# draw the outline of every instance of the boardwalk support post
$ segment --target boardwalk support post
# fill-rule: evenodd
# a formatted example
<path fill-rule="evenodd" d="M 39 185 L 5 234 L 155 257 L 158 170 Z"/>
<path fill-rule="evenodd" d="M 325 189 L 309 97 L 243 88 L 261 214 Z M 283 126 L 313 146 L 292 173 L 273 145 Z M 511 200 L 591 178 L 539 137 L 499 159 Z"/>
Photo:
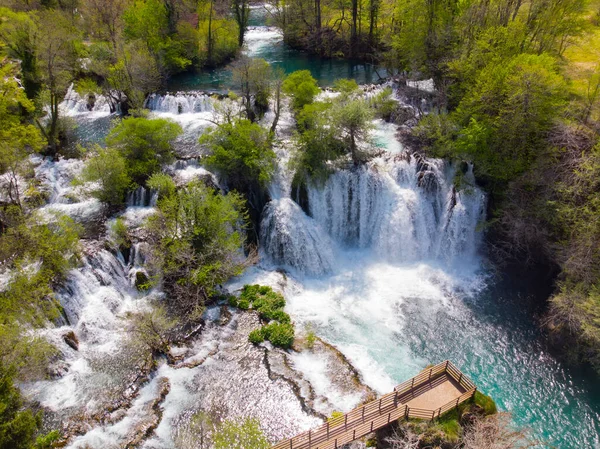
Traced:
<path fill-rule="evenodd" d="M 327 421 L 327 439 L 329 439 L 329 434 L 330 426 L 329 421 Z"/>
<path fill-rule="evenodd" d="M 308 434 L 309 444 L 309 449 L 310 449 L 311 445 L 311 431 L 310 429 Z"/>

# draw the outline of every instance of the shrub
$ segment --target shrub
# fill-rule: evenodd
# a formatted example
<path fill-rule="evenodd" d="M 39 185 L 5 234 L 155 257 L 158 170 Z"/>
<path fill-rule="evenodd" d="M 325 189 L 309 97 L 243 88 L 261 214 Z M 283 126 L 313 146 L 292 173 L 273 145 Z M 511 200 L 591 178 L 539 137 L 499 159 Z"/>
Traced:
<path fill-rule="evenodd" d="M 293 325 L 289 323 L 284 323 L 272 322 L 263 328 L 266 340 L 267 339 L 275 346 L 287 349 L 291 347 L 294 341 L 295 334 L 294 330 Z"/>
<path fill-rule="evenodd" d="M 130 186 L 131 180 L 127 173 L 127 162 L 117 149 L 109 148 L 103 148 L 96 144 L 93 150 L 94 154 L 86 163 L 82 176 L 83 181 L 98 183 L 98 188 L 91 193 L 101 201 L 111 205 L 120 205 L 124 203 L 125 193 Z"/>
<path fill-rule="evenodd" d="M 254 344 L 258 344 L 264 341 L 265 340 L 265 336 L 264 327 L 261 327 L 261 328 L 251 331 L 249 335 L 249 341 Z"/>
<path fill-rule="evenodd" d="M 315 97 L 319 92 L 317 82 L 311 75 L 310 71 L 306 70 L 292 72 L 284 81 L 282 85 L 283 92 L 291 97 L 292 101 L 292 106 L 296 111 L 301 110 L 304 106 L 313 102 Z"/>
<path fill-rule="evenodd" d="M 261 430 L 259 420 L 248 418 L 242 421 L 235 421 L 227 420 L 217 429 L 213 436 L 214 444 L 214 449 L 267 449 L 271 446 Z"/>
<path fill-rule="evenodd" d="M 123 120 L 111 131 L 106 139 L 108 145 L 117 149 L 126 161 L 127 165 L 127 173 L 135 182 L 142 183 L 151 175 L 160 170 L 161 164 L 170 163 L 173 159 L 173 143 L 182 131 L 180 125 L 165 119 L 149 119 L 141 117 L 131 117 Z"/>
<path fill-rule="evenodd" d="M 289 348 L 293 343 L 295 335 L 294 329 L 289 315 L 283 311 L 285 304 L 284 296 L 274 291 L 271 287 L 258 285 L 245 285 L 242 290 L 239 299 L 229 302 L 237 305 L 240 309 L 247 310 L 251 308 L 258 312 L 260 319 L 269 323 L 261 328 L 254 331 L 250 334 L 249 339 L 251 342 L 257 344 L 267 339 L 275 346 L 281 347 L 285 349 Z"/>
<path fill-rule="evenodd" d="M 200 137 L 200 143 L 208 146 L 210 154 L 205 160 L 206 166 L 219 170 L 226 178 L 228 186 L 232 189 L 247 193 L 257 184 L 265 187 L 271 179 L 275 168 L 275 162 L 276 156 L 270 145 L 267 131 L 259 125 L 248 120 L 238 120 L 232 123 L 226 123 L 208 131 Z"/>

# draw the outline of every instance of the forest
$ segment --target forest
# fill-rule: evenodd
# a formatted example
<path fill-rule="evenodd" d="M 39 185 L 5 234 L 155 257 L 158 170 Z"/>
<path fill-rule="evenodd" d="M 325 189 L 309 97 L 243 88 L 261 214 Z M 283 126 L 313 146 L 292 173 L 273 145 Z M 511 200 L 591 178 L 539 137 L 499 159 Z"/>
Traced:
<path fill-rule="evenodd" d="M 56 292 L 67 283 L 70 271 L 82 265 L 90 230 L 69 216 L 45 208 L 54 193 L 43 189 L 34 169 L 41 161 L 77 160 L 83 167 L 72 183 L 101 204 L 110 251 L 131 254 L 140 235 L 149 246 L 145 272 L 137 272 L 133 283 L 141 293 L 160 288 L 166 298 L 130 318 L 127 331 L 138 341 L 139 364 L 156 365 L 188 333 L 202 323 L 207 306 L 225 300 L 232 308 L 257 311 L 261 326 L 248 335 L 252 343 L 291 349 L 299 332 L 287 312 L 285 296 L 267 286 L 245 285 L 239 297 L 229 295 L 222 286 L 258 262 L 262 242 L 270 240 L 262 216 L 274 194 L 269 187 L 277 175 L 281 136 L 276 132 L 289 114 L 294 123 L 291 139 L 295 150 L 289 162 L 294 200 L 306 211 L 312 186 L 323 187 L 336 171 L 364 166 L 381 154 L 367 143 L 377 119 L 398 125 L 401 144 L 423 157 L 441 158 L 462 167 L 472 164 L 475 181 L 487 194 L 484 252 L 496 272 L 516 271 L 532 279 L 546 298 L 541 315 L 534 318 L 555 353 L 572 365 L 600 366 L 600 3 L 587 0 L 270 0 L 259 5 L 247 0 L 0 0 L 0 285 L 0 449 L 64 447 L 61 432 L 43 424 L 43 408 L 22 396 L 19 386 L 54 376 L 48 368 L 58 357 L 58 348 L 40 332 L 67 316 Z M 211 179 L 178 184 L 163 169 L 177 161 L 175 147 L 186 131 L 179 122 L 153 115 L 148 109 L 149 95 L 168 91 L 171 80 L 182 74 L 200 74 L 225 65 L 232 70 L 233 92 L 213 95 L 218 114 L 195 143 L 206 151 L 201 165 L 217 173 L 226 190 Z M 433 80 L 434 92 L 413 94 L 411 109 L 397 102 L 389 86 L 368 97 L 354 80 L 338 79 L 324 96 L 317 80 L 306 69 L 291 73 L 243 53 L 254 8 L 266 9 L 269 26 L 279 28 L 286 46 L 314 57 L 370 62 L 402 89 L 415 80 Z M 76 134 L 77 124 L 59 107 L 72 91 L 85 101 L 89 110 L 106 98 L 114 118 L 104 141 L 81 145 Z M 214 435 L 214 447 L 269 447 L 255 420 L 238 423 L 225 422 Z M 142 188 L 157 193 L 155 211 L 135 233 L 120 217 L 132 192 Z M 471 188 L 466 169 L 459 169 L 452 180 L 455 191 Z M 233 446 L 240 434 L 247 435 L 248 442 Z"/>

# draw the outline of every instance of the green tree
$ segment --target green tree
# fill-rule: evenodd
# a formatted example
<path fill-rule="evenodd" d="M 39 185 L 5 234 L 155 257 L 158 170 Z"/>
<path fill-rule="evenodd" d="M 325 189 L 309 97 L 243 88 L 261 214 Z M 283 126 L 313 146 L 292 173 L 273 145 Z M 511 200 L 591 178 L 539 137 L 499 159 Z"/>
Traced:
<path fill-rule="evenodd" d="M 165 119 L 149 119 L 141 117 L 131 117 L 123 120 L 110 132 L 106 139 L 108 145 L 118 150 L 127 163 L 127 173 L 136 183 L 142 183 L 151 175 L 160 170 L 162 164 L 170 163 L 173 159 L 173 143 L 182 131 L 180 125 Z"/>
<path fill-rule="evenodd" d="M 219 426 L 213 437 L 214 445 L 215 449 L 267 449 L 271 446 L 260 428 L 260 424 L 258 420 L 250 418 L 238 421 L 228 420 Z"/>
<path fill-rule="evenodd" d="M 233 78 L 234 84 L 238 86 L 241 91 L 247 118 L 251 121 L 255 121 L 255 109 L 261 117 L 268 108 L 271 91 L 271 87 L 272 71 L 270 65 L 263 59 L 240 57 L 233 65 Z"/>
<path fill-rule="evenodd" d="M 59 105 L 73 79 L 78 66 L 78 32 L 66 15 L 59 10 L 46 10 L 38 16 L 35 52 L 37 59 L 38 71 L 44 89 L 42 93 L 43 100 L 48 103 L 50 109 L 48 125 L 41 128 L 48 142 L 48 154 L 53 156 L 57 153 L 59 145 Z"/>
<path fill-rule="evenodd" d="M 319 88 L 316 81 L 308 70 L 302 70 L 291 73 L 283 82 L 282 87 L 282 91 L 292 99 L 292 107 L 297 111 L 301 110 L 304 106 L 313 102 L 315 97 L 319 92 Z"/>
<path fill-rule="evenodd" d="M 503 182 L 509 181 L 531 166 L 541 148 L 545 145 L 545 137 L 565 104 L 565 84 L 563 78 L 557 73 L 554 59 L 547 55 L 535 55 L 521 54 L 507 61 L 500 61 L 489 64 L 479 72 L 477 83 L 468 91 L 454 114 L 455 119 L 465 127 L 459 134 L 456 144 L 457 151 L 465 156 L 474 160 L 479 174 Z"/>
<path fill-rule="evenodd" d="M 180 313 L 185 313 L 188 317 L 197 316 L 203 309 L 205 303 L 216 291 L 216 287 L 226 281 L 232 276 L 240 274 L 245 265 L 245 259 L 241 251 L 244 238 L 243 230 L 247 219 L 242 198 L 234 192 L 222 195 L 201 183 L 194 182 L 179 190 L 175 188 L 173 181 L 166 175 L 156 174 L 148 181 L 148 185 L 159 191 L 158 213 L 149 218 L 147 228 L 152 246 L 151 266 L 155 272 L 160 274 L 171 305 Z"/>
<path fill-rule="evenodd" d="M 232 123 L 225 123 L 206 132 L 200 139 L 200 143 L 207 146 L 210 152 L 209 156 L 205 159 L 207 166 L 215 168 L 223 174 L 229 187 L 244 193 L 249 193 L 256 186 L 266 186 L 273 174 L 275 166 L 275 154 L 271 147 L 267 132 L 262 127 L 247 120 L 239 120 Z"/>
<path fill-rule="evenodd" d="M 170 74 L 179 72 L 189 67 L 192 62 L 185 53 L 183 42 L 179 40 L 174 28 L 176 18 L 170 3 L 159 0 L 135 0 L 133 4 L 123 12 L 124 29 L 125 37 L 131 41 L 138 40 L 143 41 L 154 58 L 162 76 L 166 76 Z"/>
<path fill-rule="evenodd" d="M 22 12 L 16 12 L 6 8 L 0 8 L 0 40 L 5 47 L 3 52 L 7 53 L 10 58 L 20 61 L 21 74 L 24 88 L 28 98 L 32 100 L 38 96 L 41 85 L 39 70 L 36 57 L 36 43 L 37 25 L 29 14 Z"/>
<path fill-rule="evenodd" d="M 97 145 L 93 149 L 93 154 L 86 164 L 82 174 L 82 181 L 98 183 L 98 188 L 92 192 L 99 200 L 113 206 L 124 204 L 125 194 L 132 183 L 127 171 L 127 162 L 120 152 L 116 149 L 112 148 L 103 148 Z"/>
<path fill-rule="evenodd" d="M 129 332 L 135 336 L 135 340 L 143 344 L 147 349 L 156 354 L 168 354 L 170 346 L 170 340 L 169 333 L 177 325 L 177 320 L 169 316 L 165 308 L 159 304 L 154 304 L 151 309 L 141 311 L 132 315 L 130 322 Z"/>
<path fill-rule="evenodd" d="M 28 155 L 41 150 L 44 146 L 45 142 L 37 128 L 24 120 L 21 111 L 31 114 L 34 110 L 34 104 L 27 98 L 24 90 L 18 84 L 16 77 L 16 67 L 9 63 L 0 63 L 0 173 L 8 177 L 7 196 L 11 203 L 21 206 L 21 192 L 24 188 L 19 184 L 28 166 Z"/>
<path fill-rule="evenodd" d="M 109 85 L 113 89 L 119 92 L 117 99 L 121 103 L 122 113 L 126 114 L 130 107 L 136 110 L 142 110 L 147 95 L 155 91 L 160 87 L 162 80 L 158 65 L 148 49 L 141 41 L 134 41 L 124 45 L 121 53 L 117 61 L 113 65 L 111 61 L 103 60 L 98 61 L 99 64 L 108 64 L 107 72 L 105 75 Z M 124 98 L 120 93 L 124 93 Z M 101 58 L 105 58 L 104 54 Z"/>
<path fill-rule="evenodd" d="M 30 449 L 34 442 L 35 435 L 41 423 L 41 415 L 35 415 L 29 410 L 22 410 L 23 404 L 19 390 L 13 383 L 13 374 L 10 369 L 0 363 L 0 449 Z"/>
<path fill-rule="evenodd" d="M 231 4 L 231 8 L 233 13 L 234 18 L 238 26 L 238 46 L 241 47 L 243 46 L 245 33 L 247 29 L 248 25 L 250 10 L 250 5 L 248 0 L 232 0 Z"/>
<path fill-rule="evenodd" d="M 338 129 L 337 134 L 345 143 L 345 147 L 349 149 L 353 161 L 356 164 L 362 161 L 366 161 L 369 157 L 368 151 L 361 151 L 358 146 L 359 141 L 368 142 L 372 128 L 373 112 L 366 100 L 359 98 L 350 98 L 346 99 L 342 96 L 341 101 L 335 101 L 331 110 L 332 126 Z"/>

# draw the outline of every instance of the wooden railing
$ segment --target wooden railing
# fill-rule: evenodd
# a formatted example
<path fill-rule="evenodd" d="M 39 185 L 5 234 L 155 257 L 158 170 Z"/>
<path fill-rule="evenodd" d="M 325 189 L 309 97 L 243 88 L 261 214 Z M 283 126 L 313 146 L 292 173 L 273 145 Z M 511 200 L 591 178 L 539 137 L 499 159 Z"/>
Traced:
<path fill-rule="evenodd" d="M 388 425 L 392 422 L 401 418 L 416 418 L 432 420 L 457 406 L 470 398 L 475 394 L 476 388 L 472 381 L 465 376 L 448 360 L 425 370 L 409 380 L 397 386 L 392 393 L 387 394 L 374 401 L 355 409 L 344 415 L 329 420 L 318 428 L 309 430 L 290 439 L 279 442 L 271 449 L 335 449 Z M 439 379 L 444 381 L 450 381 L 440 377 L 447 376 L 455 381 L 465 392 L 459 397 L 433 410 L 422 409 L 408 406 L 400 401 L 408 396 L 417 397 L 411 394 Z"/>

